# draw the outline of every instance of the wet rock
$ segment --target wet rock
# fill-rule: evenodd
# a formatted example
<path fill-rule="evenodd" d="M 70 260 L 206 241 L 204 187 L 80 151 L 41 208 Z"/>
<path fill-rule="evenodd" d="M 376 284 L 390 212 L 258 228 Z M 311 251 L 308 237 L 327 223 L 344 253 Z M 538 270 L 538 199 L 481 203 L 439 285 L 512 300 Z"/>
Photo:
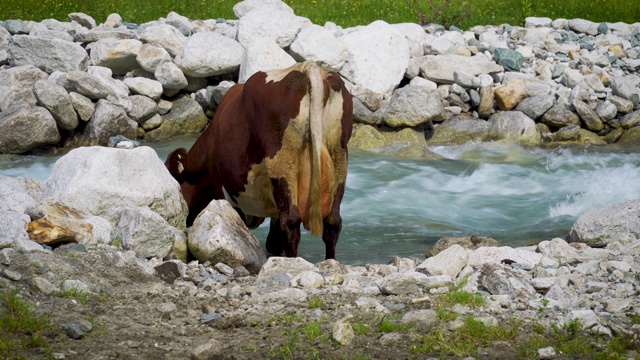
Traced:
<path fill-rule="evenodd" d="M 540 135 L 535 126 L 535 122 L 520 111 L 505 111 L 494 114 L 489 120 L 489 138 L 496 140 L 500 140 L 502 139 L 525 145 L 536 145 L 540 143 L 541 139 Z"/>
<path fill-rule="evenodd" d="M 542 118 L 542 122 L 548 126 L 553 129 L 560 129 L 566 127 L 576 125 L 579 129 L 580 122 L 580 118 L 574 113 L 567 109 L 563 106 L 554 105 L 544 114 Z"/>
<path fill-rule="evenodd" d="M 637 238 L 640 236 L 640 221 L 636 215 L 640 209 L 640 202 L 636 200 L 630 200 L 594 210 L 580 217 L 574 224 L 571 229 L 567 238 L 569 242 L 579 242 L 584 243 L 592 247 L 603 247 L 621 237 L 631 234 Z"/>

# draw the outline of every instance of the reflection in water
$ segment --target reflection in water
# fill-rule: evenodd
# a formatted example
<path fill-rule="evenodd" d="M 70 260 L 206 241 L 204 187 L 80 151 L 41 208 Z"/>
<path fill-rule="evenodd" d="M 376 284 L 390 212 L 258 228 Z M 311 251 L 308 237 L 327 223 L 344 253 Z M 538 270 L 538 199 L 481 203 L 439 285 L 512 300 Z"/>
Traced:
<path fill-rule="evenodd" d="M 411 160 L 351 150 L 347 189 L 342 206 L 344 225 L 337 251 L 338 260 L 348 263 L 386 262 L 394 256 L 422 256 L 437 239 L 444 236 L 492 236 L 505 245 L 518 246 L 531 244 L 555 237 L 565 237 L 576 218 L 591 210 L 610 204 L 640 197 L 640 160 L 636 151 L 616 148 L 531 149 L 500 143 L 469 143 L 462 146 L 432 148 L 448 159 L 443 161 Z M 0 175 L 26 176 L 45 181 L 56 158 L 0 156 Z M 299 249 L 300 255 L 311 261 L 321 261 L 324 257 L 324 244 L 320 238 L 312 238 L 304 234 Z M 171 150 L 181 146 L 189 148 L 195 138 L 185 137 L 145 145 L 154 147 L 163 161 Z M 254 231 L 263 244 L 268 230 L 267 222 Z"/>

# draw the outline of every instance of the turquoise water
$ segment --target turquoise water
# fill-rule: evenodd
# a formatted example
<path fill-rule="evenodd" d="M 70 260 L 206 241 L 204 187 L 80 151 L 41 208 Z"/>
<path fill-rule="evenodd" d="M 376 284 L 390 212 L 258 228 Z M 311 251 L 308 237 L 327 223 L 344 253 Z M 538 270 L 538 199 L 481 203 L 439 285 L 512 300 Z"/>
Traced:
<path fill-rule="evenodd" d="M 395 256 L 422 256 L 437 239 L 444 236 L 491 236 L 504 245 L 516 246 L 533 244 L 556 237 L 565 237 L 574 221 L 588 211 L 610 204 L 640 197 L 640 159 L 638 149 L 600 147 L 543 150 L 498 143 L 469 143 L 463 146 L 431 148 L 448 159 L 440 161 L 413 160 L 358 151 L 351 152 L 347 189 L 342 206 L 343 230 L 337 249 L 337 260 L 352 264 L 363 264 L 369 262 L 385 263 Z M 0 157 L 0 174 L 32 177 L 44 182 L 52 168 L 55 158 L 37 157 Z M 324 259 L 324 244 L 321 239 L 304 234 L 298 254 L 313 263 Z M 194 138 L 180 138 L 168 143 L 151 143 L 163 160 L 169 151 L 178 146 L 189 147 Z M 254 231 L 263 244 L 269 228 L 266 223 Z"/>

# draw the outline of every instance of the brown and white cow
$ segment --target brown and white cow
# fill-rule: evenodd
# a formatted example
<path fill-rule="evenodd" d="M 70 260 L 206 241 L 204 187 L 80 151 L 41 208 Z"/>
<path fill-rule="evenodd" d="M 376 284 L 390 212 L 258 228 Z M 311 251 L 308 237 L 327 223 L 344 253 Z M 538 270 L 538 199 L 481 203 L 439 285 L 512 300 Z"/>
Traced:
<path fill-rule="evenodd" d="M 338 74 L 325 71 L 313 62 L 303 62 L 286 69 L 255 73 L 246 83 L 233 86 L 224 96 L 211 122 L 187 153 L 185 149 L 177 149 L 169 155 L 165 165 L 181 185 L 183 195 L 189 206 L 188 226 L 192 224 L 196 216 L 214 199 L 226 199 L 232 204 L 249 227 L 255 228 L 268 216 L 272 220 L 266 243 L 267 251 L 274 255 L 296 256 L 301 234 L 300 223 L 315 236 L 321 235 L 326 247 L 326 259 L 335 258 L 335 248 L 342 226 L 340 207 L 345 189 L 348 155 L 347 145 L 352 131 L 352 98 Z"/>

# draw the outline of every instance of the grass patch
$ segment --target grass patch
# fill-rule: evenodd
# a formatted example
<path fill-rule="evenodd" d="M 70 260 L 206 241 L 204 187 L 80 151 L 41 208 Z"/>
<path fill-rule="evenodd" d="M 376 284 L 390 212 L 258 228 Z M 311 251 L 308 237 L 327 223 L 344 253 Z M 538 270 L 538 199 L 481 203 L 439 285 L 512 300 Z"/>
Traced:
<path fill-rule="evenodd" d="M 520 329 L 520 323 L 516 321 L 512 321 L 508 324 L 502 325 L 487 325 L 470 314 L 464 320 L 464 325 L 458 330 L 449 332 L 441 326 L 428 334 L 422 336 L 418 342 L 413 344 L 411 348 L 412 352 L 417 353 L 437 353 L 443 357 L 452 355 L 458 357 L 476 356 L 478 346 L 485 346 L 490 344 L 495 341 L 513 340 L 517 335 Z"/>
<path fill-rule="evenodd" d="M 378 331 L 383 333 L 387 333 L 404 332 L 408 330 L 415 325 L 412 323 L 404 323 L 406 324 L 401 323 L 399 317 L 393 316 L 395 317 L 386 317 L 381 320 L 378 326 Z"/>
<path fill-rule="evenodd" d="M 439 319 L 444 322 L 449 322 L 455 320 L 459 315 L 455 312 L 449 310 L 445 307 L 441 305 L 437 305 L 436 309 L 436 313 L 437 313 Z"/>
<path fill-rule="evenodd" d="M 313 322 L 305 325 L 302 329 L 302 333 L 305 337 L 305 338 L 311 342 L 313 342 L 323 334 L 321 327 L 321 323 L 319 322 Z"/>
<path fill-rule="evenodd" d="M 428 21 L 446 21 L 466 12 L 459 24 L 459 28 L 466 29 L 476 25 L 499 25 L 505 23 L 522 26 L 527 16 L 558 18 L 582 18 L 597 22 L 604 21 L 634 23 L 640 18 L 640 9 L 637 5 L 637 0 L 594 0 L 587 2 L 576 0 L 553 1 L 509 0 L 418 0 L 427 11 Z M 72 12 L 82 12 L 90 15 L 99 23 L 103 22 L 110 13 L 119 13 L 126 22 L 142 23 L 165 17 L 172 10 L 191 19 L 235 19 L 233 8 L 238 0 L 185 0 L 177 1 L 169 0 L 139 1 L 117 0 L 92 1 L 76 0 L 3 0 L 0 10 L 0 19 L 18 19 L 39 21 L 49 18 L 54 18 L 61 21 L 69 21 L 68 14 Z M 309 18 L 313 23 L 322 25 L 329 20 L 344 27 L 368 24 L 376 20 L 383 20 L 390 23 L 412 22 L 419 23 L 421 19 L 408 6 L 406 0 L 284 0 L 287 4 L 293 8 L 297 15 Z M 436 11 L 428 11 L 429 8 L 440 9 Z"/>
<path fill-rule="evenodd" d="M 362 335 L 367 335 L 372 332 L 372 328 L 371 324 L 366 323 L 362 322 L 356 322 L 351 324 L 354 331 L 354 334 L 359 336 Z"/>
<path fill-rule="evenodd" d="M 61 297 L 74 299 L 83 304 L 87 303 L 89 299 L 89 295 L 88 293 L 83 291 L 76 288 L 71 288 L 71 289 L 64 291 L 58 291 L 57 296 Z"/>
<path fill-rule="evenodd" d="M 48 342 L 45 337 L 51 330 L 51 326 L 50 319 L 44 316 L 40 317 L 36 316 L 26 303 L 14 292 L 3 291 L 0 295 L 0 358 L 7 359 L 17 359 L 23 357 L 19 354 L 27 349 L 31 355 L 34 351 L 43 355 L 49 355 L 51 352 L 51 346 Z"/>
<path fill-rule="evenodd" d="M 326 305 L 324 301 L 323 301 L 318 297 L 314 297 L 310 299 L 309 299 L 307 304 L 309 308 L 316 309 L 322 308 L 326 307 Z"/>

